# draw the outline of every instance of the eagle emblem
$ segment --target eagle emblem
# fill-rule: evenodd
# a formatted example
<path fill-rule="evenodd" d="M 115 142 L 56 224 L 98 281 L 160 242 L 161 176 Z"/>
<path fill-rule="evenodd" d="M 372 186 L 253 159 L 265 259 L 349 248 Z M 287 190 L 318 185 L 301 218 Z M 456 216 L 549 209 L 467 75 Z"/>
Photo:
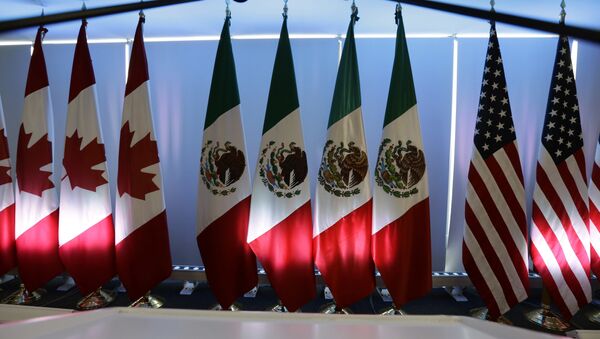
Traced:
<path fill-rule="evenodd" d="M 221 146 L 220 142 L 214 142 L 211 140 L 207 140 L 201 151 L 201 160 L 200 169 L 201 179 L 211 193 L 215 195 L 221 195 L 225 196 L 236 191 L 236 187 L 233 184 L 239 180 L 243 173 L 246 165 L 244 153 L 235 146 L 228 140 Z"/>
<path fill-rule="evenodd" d="M 394 144 L 390 138 L 385 138 L 380 145 L 377 165 L 375 171 L 375 182 L 379 186 L 387 193 L 398 198 L 406 198 L 419 192 L 416 186 L 424 176 L 426 168 L 424 153 L 422 150 L 413 145 L 411 140 L 406 141 L 404 146 L 401 140 Z"/>
<path fill-rule="evenodd" d="M 359 148 L 355 142 L 349 142 L 346 146 L 343 141 L 338 144 L 329 139 L 324 146 L 323 156 L 318 175 L 318 183 L 328 192 L 339 197 L 349 197 L 360 193 L 360 189 L 358 185 L 363 182 L 368 172 L 368 161 L 366 152 Z"/>
<path fill-rule="evenodd" d="M 306 154 L 295 142 L 290 142 L 287 146 L 282 142 L 269 141 L 261 151 L 261 155 L 259 160 L 258 171 L 261 180 L 267 189 L 278 197 L 291 198 L 301 194 L 301 190 L 297 187 L 304 182 L 308 173 Z"/>

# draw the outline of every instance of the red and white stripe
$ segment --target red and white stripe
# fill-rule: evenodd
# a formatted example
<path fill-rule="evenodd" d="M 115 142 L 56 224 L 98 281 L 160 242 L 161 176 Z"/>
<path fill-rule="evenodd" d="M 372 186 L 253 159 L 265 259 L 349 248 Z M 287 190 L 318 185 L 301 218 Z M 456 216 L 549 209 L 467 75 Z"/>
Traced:
<path fill-rule="evenodd" d="M 24 105 L 18 143 L 16 167 L 16 220 L 15 233 L 18 265 L 20 277 L 28 291 L 35 291 L 64 270 L 59 257 L 58 244 L 58 200 L 55 186 L 52 180 L 53 165 L 52 160 L 52 140 L 51 135 L 53 114 L 47 73 L 41 41 L 46 29 L 40 28 L 37 34 L 31 59 L 25 93 Z M 37 159 L 44 159 L 45 164 L 37 169 Z"/>
<path fill-rule="evenodd" d="M 536 176 L 537 180 L 534 193 L 533 211 L 533 223 L 531 229 L 531 249 L 533 262 L 548 289 L 553 301 L 557 304 L 564 316 L 569 317 L 576 313 L 581 306 L 591 301 L 590 268 L 590 237 L 588 229 L 587 191 L 584 154 L 581 148 L 572 155 L 556 165 L 545 147 L 541 147 Z"/>
<path fill-rule="evenodd" d="M 598 277 L 600 276 L 600 142 L 596 146 L 595 160 L 592 171 L 591 179 L 589 185 L 589 218 L 590 222 L 589 226 L 590 232 L 591 254 L 591 268 L 594 274 Z"/>
<path fill-rule="evenodd" d="M 468 175 L 467 198 L 465 209 L 465 230 L 463 246 L 463 262 L 470 278 L 477 287 L 479 293 L 485 301 L 491 315 L 496 317 L 504 313 L 521 301 L 527 298 L 528 276 L 527 238 L 524 205 L 524 187 L 516 141 L 511 141 L 485 160 L 475 147 Z"/>
<path fill-rule="evenodd" d="M 0 101 L 0 193 L 0 275 L 3 275 L 16 266 L 15 222 L 15 209 L 13 183 L 10 171 L 11 169 L 11 163 L 9 153 L 9 148 L 6 136 L 4 116 L 1 99 Z"/>

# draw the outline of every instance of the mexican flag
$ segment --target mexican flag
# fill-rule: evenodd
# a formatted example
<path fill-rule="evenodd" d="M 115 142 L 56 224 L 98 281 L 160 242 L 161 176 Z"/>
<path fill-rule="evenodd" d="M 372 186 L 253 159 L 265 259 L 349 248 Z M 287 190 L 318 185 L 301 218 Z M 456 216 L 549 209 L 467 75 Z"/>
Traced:
<path fill-rule="evenodd" d="M 392 297 L 395 305 L 399 307 L 411 300 L 427 294 L 432 288 L 431 271 L 431 257 L 428 182 L 415 91 L 406 39 L 401 15 L 399 11 L 397 15 L 398 23 L 395 56 L 381 142 L 375 172 L 375 184 L 373 196 L 373 227 L 372 246 L 373 258 L 382 278 Z"/>
<path fill-rule="evenodd" d="M 328 126 L 327 140 L 324 147 L 322 160 L 319 171 L 316 198 L 315 224 L 313 233 L 315 250 L 315 260 L 324 280 L 332 292 L 337 306 L 342 308 L 347 307 L 370 294 L 375 286 L 373 262 L 371 258 L 372 203 L 368 173 L 367 147 L 365 140 L 361 108 L 360 85 L 354 34 L 354 25 L 357 18 L 353 13 L 349 26 L 338 71 Z"/>
<path fill-rule="evenodd" d="M 83 22 L 80 29 L 73 62 L 67 117 L 66 135 L 61 185 L 59 225 L 59 253 L 67 271 L 74 279 L 81 293 L 87 295 L 103 285 L 116 274 L 114 232 L 110 194 L 104 144 L 99 124 L 94 71 L 86 37 L 86 22 Z"/>
<path fill-rule="evenodd" d="M 13 186 L 13 182 L 10 171 L 11 169 L 11 164 L 9 152 L 9 147 L 6 135 L 4 116 L 1 99 L 0 102 L 0 275 L 6 274 L 10 270 L 16 266 L 15 222 L 15 204 Z"/>
<path fill-rule="evenodd" d="M 143 296 L 156 285 L 169 277 L 172 271 L 167 218 L 162 187 L 163 185 L 157 143 L 153 126 L 149 86 L 150 81 L 143 37 L 143 28 L 144 18 L 140 17 L 135 34 L 131 54 L 128 78 L 126 86 L 122 120 L 120 133 L 116 198 L 115 207 L 115 238 L 117 271 L 130 299 L 135 300 Z"/>
<path fill-rule="evenodd" d="M 53 150 L 52 146 L 53 114 L 46 66 L 42 46 L 43 35 L 48 31 L 41 26 L 38 30 L 30 63 L 26 86 L 23 113 L 18 139 L 16 169 L 16 223 L 15 230 L 17 259 L 20 277 L 28 291 L 33 292 L 64 270 L 59 257 L 58 226 L 59 217 L 57 192 L 52 180 L 53 166 Z"/>
<path fill-rule="evenodd" d="M 258 161 L 254 179 L 248 236 L 248 242 L 262 264 L 272 286 L 286 308 L 292 313 L 315 296 L 315 285 L 312 246 L 312 221 L 307 158 L 304 146 L 298 98 L 291 47 L 287 27 L 287 19 L 285 15 L 282 28 L 272 77 Z"/>
<path fill-rule="evenodd" d="M 250 201 L 250 182 L 247 164 L 244 132 L 241 120 L 239 94 L 229 28 L 231 19 L 227 17 L 223 27 L 217 51 L 205 122 L 201 156 L 198 207 L 197 240 L 209 285 L 223 309 L 229 308 L 237 298 L 257 285 L 256 258 L 247 242 Z"/>

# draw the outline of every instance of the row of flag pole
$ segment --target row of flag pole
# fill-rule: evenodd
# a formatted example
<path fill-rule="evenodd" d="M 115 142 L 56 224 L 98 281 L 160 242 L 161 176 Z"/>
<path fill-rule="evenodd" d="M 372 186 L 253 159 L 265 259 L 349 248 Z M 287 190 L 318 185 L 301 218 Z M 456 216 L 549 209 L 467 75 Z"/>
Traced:
<path fill-rule="evenodd" d="M 398 25 L 395 55 L 380 147 L 375 168 L 375 184 L 371 192 L 361 107 L 360 85 L 354 35 L 358 12 L 354 7 L 340 61 L 318 179 L 314 215 L 311 210 L 308 171 L 291 49 L 285 14 L 272 77 L 254 183 L 250 182 L 234 60 L 229 30 L 230 17 L 226 17 L 218 47 L 204 128 L 200 165 L 197 240 L 209 283 L 223 309 L 257 284 L 257 257 L 284 306 L 293 312 L 315 296 L 313 266 L 315 262 L 339 307 L 346 307 L 371 293 L 375 285 L 374 272 L 376 266 L 397 307 L 431 290 L 431 259 L 427 173 L 409 56 L 400 10 L 395 14 Z M 16 266 L 27 289 L 33 291 L 64 270 L 72 276 L 83 294 L 91 293 L 118 273 L 131 299 L 137 299 L 171 274 L 171 260 L 159 157 L 153 127 L 149 91 L 149 77 L 142 30 L 144 19 L 141 15 L 133 42 L 120 135 L 115 216 L 111 210 L 105 152 L 99 125 L 94 74 L 83 21 L 76 46 L 70 87 L 60 203 L 52 180 L 52 113 L 47 75 L 41 41 L 46 29 L 38 29 L 27 81 L 23 114 L 18 141 L 14 200 L 7 141 L 2 118 L 0 145 L 0 274 Z M 597 154 L 588 196 L 577 99 L 567 37 L 560 37 L 537 170 L 531 237 L 531 257 L 547 288 L 564 315 L 569 317 L 591 299 L 590 268 L 600 274 L 600 212 L 600 149 Z M 497 317 L 528 296 L 528 239 L 523 178 L 497 34 L 492 22 L 482 85 L 466 201 L 463 263 L 493 317 Z"/>

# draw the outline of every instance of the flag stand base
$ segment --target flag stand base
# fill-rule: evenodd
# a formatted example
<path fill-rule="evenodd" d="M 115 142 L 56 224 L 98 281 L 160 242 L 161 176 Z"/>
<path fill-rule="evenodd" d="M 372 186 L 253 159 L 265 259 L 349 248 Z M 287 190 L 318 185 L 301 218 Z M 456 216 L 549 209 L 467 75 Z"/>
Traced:
<path fill-rule="evenodd" d="M 237 304 L 233 303 L 230 307 L 225 309 L 219 304 L 217 304 L 211 308 L 211 310 L 218 311 L 230 311 L 234 312 L 242 310 L 241 309 L 241 307 Z"/>
<path fill-rule="evenodd" d="M 352 310 L 349 308 L 340 308 L 333 302 L 331 303 L 326 304 L 321 308 L 320 313 L 325 314 L 344 314 L 348 315 L 349 314 L 353 314 Z"/>
<path fill-rule="evenodd" d="M 144 296 L 133 302 L 129 307 L 146 308 L 154 308 L 152 309 L 160 308 L 164 305 L 165 301 L 161 298 L 157 296 L 150 295 L 150 293 L 149 293 Z"/>
<path fill-rule="evenodd" d="M 396 308 L 396 307 L 397 306 L 393 305 L 387 308 L 386 308 L 379 312 L 380 315 L 391 316 L 404 316 L 409 314 L 404 311 L 404 310 Z"/>
<path fill-rule="evenodd" d="M 278 304 L 273 306 L 266 309 L 266 311 L 280 313 L 292 313 L 292 312 L 287 309 L 280 301 Z M 302 312 L 300 308 L 294 312 L 293 313 L 301 313 Z"/>
<path fill-rule="evenodd" d="M 525 314 L 525 317 L 532 323 L 536 324 L 541 327 L 547 330 L 558 332 L 564 332 L 570 329 L 570 325 L 564 321 L 557 315 L 553 313 L 548 305 L 543 304 L 542 308 L 531 311 Z"/>
<path fill-rule="evenodd" d="M 593 311 L 586 312 L 586 316 L 589 321 L 594 323 L 596 324 L 600 324 L 600 310 L 599 310 L 595 308 Z"/>
<path fill-rule="evenodd" d="M 2 300 L 2 304 L 24 305 L 28 305 L 40 299 L 41 299 L 42 295 L 47 292 L 43 289 L 39 289 L 33 292 L 29 292 L 25 287 L 24 284 L 21 284 L 18 290 Z"/>
<path fill-rule="evenodd" d="M 486 307 L 478 307 L 480 308 L 476 308 L 469 310 L 469 313 L 471 317 L 482 320 L 492 320 L 489 315 L 488 308 Z M 502 315 L 495 320 L 497 321 L 495 322 L 508 325 L 513 325 L 512 321 Z"/>
<path fill-rule="evenodd" d="M 98 288 L 97 290 L 89 294 L 79 301 L 76 306 L 76 309 L 81 311 L 92 310 L 102 308 L 107 306 L 115 300 L 116 292 L 112 291 L 105 290 Z"/>

